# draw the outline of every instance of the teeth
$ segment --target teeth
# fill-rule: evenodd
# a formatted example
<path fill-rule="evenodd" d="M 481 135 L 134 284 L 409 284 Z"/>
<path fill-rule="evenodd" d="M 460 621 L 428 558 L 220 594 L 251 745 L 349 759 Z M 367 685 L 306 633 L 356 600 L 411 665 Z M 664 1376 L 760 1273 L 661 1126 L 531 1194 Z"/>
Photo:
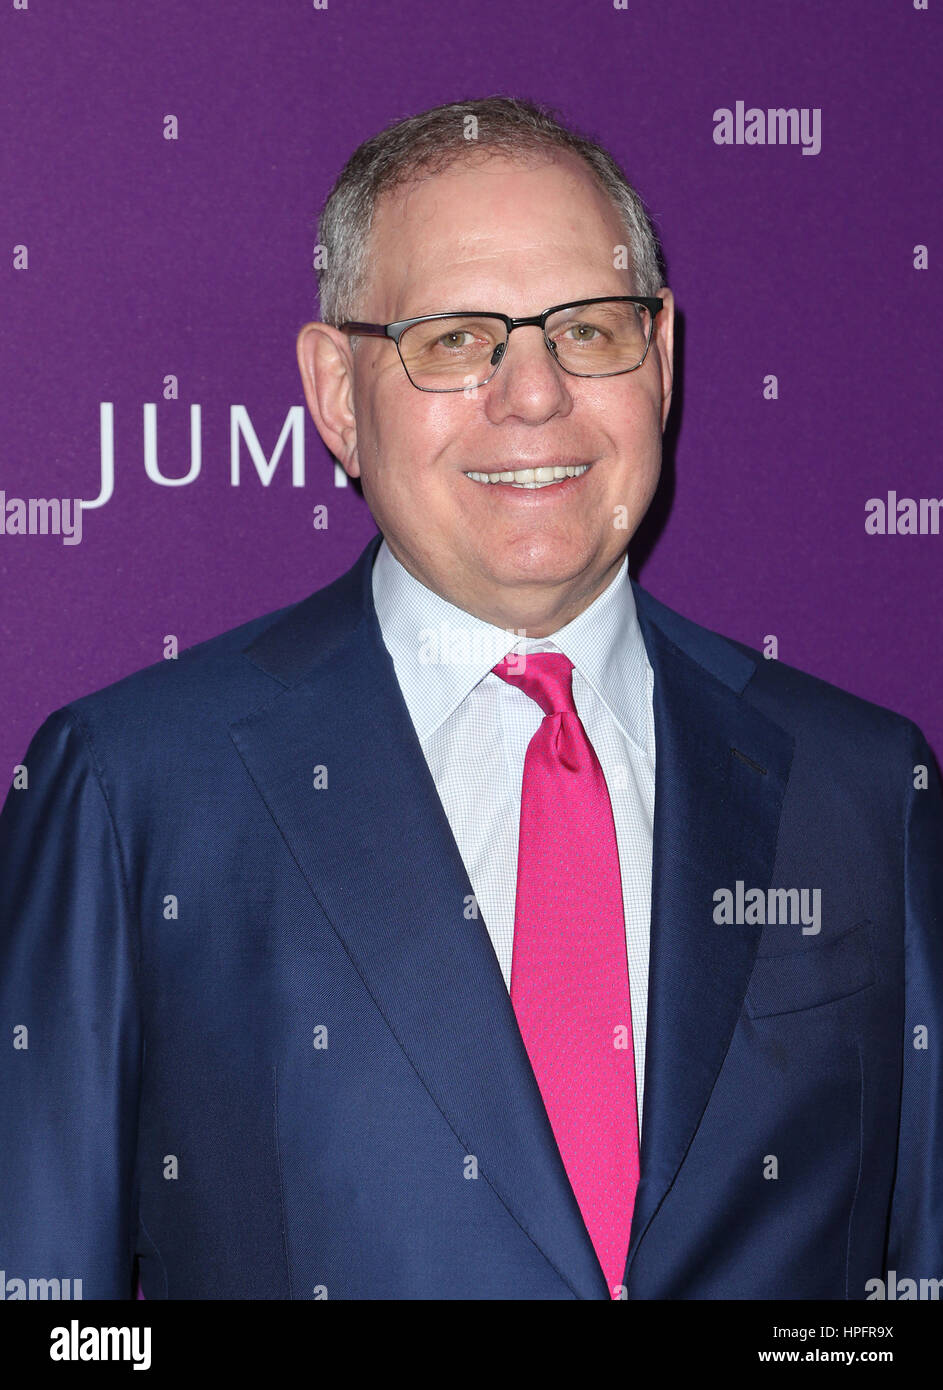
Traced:
<path fill-rule="evenodd" d="M 480 483 L 508 483 L 518 487 L 537 488 L 546 486 L 565 477 L 577 477 L 586 472 L 591 465 L 561 466 L 530 468 L 489 474 L 471 471 L 464 475 Z"/>

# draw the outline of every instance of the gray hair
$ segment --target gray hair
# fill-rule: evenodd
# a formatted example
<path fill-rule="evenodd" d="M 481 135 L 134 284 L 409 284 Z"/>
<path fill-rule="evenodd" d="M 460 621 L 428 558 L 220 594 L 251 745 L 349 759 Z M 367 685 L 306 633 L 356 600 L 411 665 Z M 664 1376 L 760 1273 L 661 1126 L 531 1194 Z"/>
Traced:
<path fill-rule="evenodd" d="M 613 157 L 600 145 L 564 126 L 551 109 L 511 97 L 492 97 L 438 106 L 389 126 L 360 145 L 345 165 L 324 205 L 318 225 L 318 242 L 324 253 L 318 279 L 322 321 L 335 325 L 357 317 L 368 270 L 369 239 L 376 206 L 381 195 L 422 175 L 439 173 L 462 159 L 498 154 L 522 160 L 568 152 L 582 159 L 614 205 L 624 226 L 637 294 L 653 297 L 663 284 L 661 247 L 642 201 Z M 465 135 L 474 128 L 475 139 Z M 471 116 L 478 125 L 469 126 Z"/>

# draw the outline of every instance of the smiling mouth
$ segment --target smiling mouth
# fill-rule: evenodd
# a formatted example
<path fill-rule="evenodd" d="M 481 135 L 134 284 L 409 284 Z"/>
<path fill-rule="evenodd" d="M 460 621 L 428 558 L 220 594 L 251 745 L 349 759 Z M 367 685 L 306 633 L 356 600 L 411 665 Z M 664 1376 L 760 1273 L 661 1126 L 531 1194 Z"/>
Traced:
<path fill-rule="evenodd" d="M 472 471 L 466 472 L 465 476 L 477 482 L 488 485 L 505 484 L 520 488 L 531 489 L 538 489 L 552 485 L 565 479 L 579 477 L 589 470 L 591 464 L 570 466 L 549 466 L 487 473 Z"/>

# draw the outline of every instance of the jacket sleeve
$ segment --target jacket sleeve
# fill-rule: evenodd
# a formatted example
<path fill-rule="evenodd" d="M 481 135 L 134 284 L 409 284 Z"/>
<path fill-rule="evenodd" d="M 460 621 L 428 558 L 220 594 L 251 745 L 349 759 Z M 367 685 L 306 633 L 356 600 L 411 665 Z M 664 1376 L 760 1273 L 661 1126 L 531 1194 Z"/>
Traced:
<path fill-rule="evenodd" d="M 903 1083 L 897 1164 L 888 1249 L 888 1268 L 897 1271 L 897 1279 L 943 1279 L 943 795 L 932 753 L 920 731 L 913 727 L 910 767 L 927 767 L 928 786 L 916 787 L 911 773 L 905 845 L 905 999 L 903 1052 Z"/>
<path fill-rule="evenodd" d="M 132 1299 L 133 1252 L 136 1235 L 135 1149 L 142 1046 L 137 987 L 138 947 L 120 849 L 104 787 L 88 741 L 75 712 L 63 708 L 50 716 L 35 735 L 25 757 L 29 786 L 10 789 L 0 819 L 0 1270 L 10 1279 L 82 1279 L 81 1298 Z"/>

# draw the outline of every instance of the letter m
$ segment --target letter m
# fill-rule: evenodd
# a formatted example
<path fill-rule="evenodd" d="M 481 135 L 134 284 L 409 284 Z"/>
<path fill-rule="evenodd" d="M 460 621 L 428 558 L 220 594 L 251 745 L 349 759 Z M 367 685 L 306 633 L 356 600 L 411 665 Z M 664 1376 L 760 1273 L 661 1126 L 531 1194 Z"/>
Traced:
<path fill-rule="evenodd" d="M 796 108 L 780 109 L 769 109 L 767 113 L 767 144 L 795 144 L 799 142 L 799 112 Z"/>
<path fill-rule="evenodd" d="M 800 901 L 798 889 L 770 888 L 768 895 L 768 921 L 772 923 L 797 925 L 800 921 L 799 912 Z"/>
<path fill-rule="evenodd" d="M 938 535 L 940 526 L 940 512 L 943 505 L 943 499 L 923 498 L 920 501 L 920 533 Z"/>
<path fill-rule="evenodd" d="M 244 406 L 232 405 L 231 410 L 231 484 L 238 487 L 240 480 L 240 439 L 244 440 L 263 486 L 269 486 L 290 434 L 292 439 L 292 486 L 304 487 L 304 409 L 300 406 L 290 407 L 270 461 L 266 458 L 248 414 Z"/>
<path fill-rule="evenodd" d="M 53 534 L 60 534 L 60 499 L 35 498 L 29 500 L 29 524 L 31 534 Z M 52 518 L 52 526 L 49 525 Z"/>
<path fill-rule="evenodd" d="M 102 1327 L 100 1337 L 100 1351 L 102 1360 L 130 1360 L 132 1356 L 131 1337 L 131 1330 L 127 1327 Z"/>
<path fill-rule="evenodd" d="M 60 1282 L 58 1278 L 48 1279 L 35 1279 L 31 1278 L 28 1282 L 28 1300 L 61 1300 Z"/>

